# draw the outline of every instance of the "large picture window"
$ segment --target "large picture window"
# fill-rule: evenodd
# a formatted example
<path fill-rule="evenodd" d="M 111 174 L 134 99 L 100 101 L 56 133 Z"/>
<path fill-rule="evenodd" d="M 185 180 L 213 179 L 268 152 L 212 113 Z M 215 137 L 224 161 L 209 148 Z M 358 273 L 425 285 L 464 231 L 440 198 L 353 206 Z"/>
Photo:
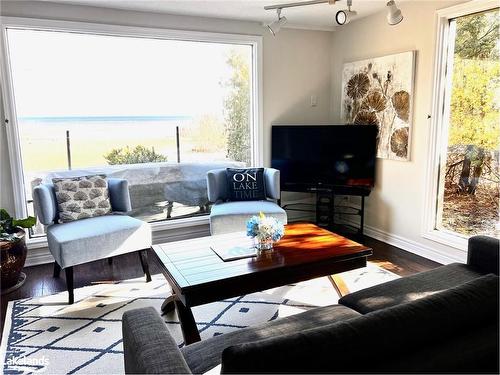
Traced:
<path fill-rule="evenodd" d="M 207 201 L 205 175 L 208 170 L 220 167 L 252 165 L 258 161 L 256 86 L 256 41 L 218 41 L 122 35 L 64 30 L 48 30 L 7 26 L 6 35 L 10 79 L 16 117 L 15 127 L 23 179 L 23 194 L 28 214 L 33 212 L 31 192 L 34 186 L 58 177 L 98 173 L 128 179 L 133 209 L 131 215 L 150 221 L 183 218 L 207 214 L 210 208 Z M 34 234 L 43 234 L 43 228 L 38 227 Z"/>

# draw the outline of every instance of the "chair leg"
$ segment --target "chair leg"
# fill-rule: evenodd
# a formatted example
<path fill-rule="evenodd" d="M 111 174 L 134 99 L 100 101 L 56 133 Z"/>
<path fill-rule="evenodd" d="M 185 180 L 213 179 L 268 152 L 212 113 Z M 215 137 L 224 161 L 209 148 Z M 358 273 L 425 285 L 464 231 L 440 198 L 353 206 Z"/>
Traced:
<path fill-rule="evenodd" d="M 54 262 L 54 266 L 53 275 L 54 278 L 59 278 L 60 276 L 61 267 L 59 266 L 57 262 Z"/>
<path fill-rule="evenodd" d="M 142 268 L 146 276 L 146 282 L 150 282 L 151 281 L 151 277 L 149 269 L 148 261 L 147 250 L 144 250 L 146 249 L 138 251 L 138 252 Z"/>
<path fill-rule="evenodd" d="M 67 267 L 66 269 L 65 267 L 66 280 L 67 288 L 69 296 L 68 304 L 73 304 L 74 302 L 74 293 L 73 274 L 73 267 Z"/>
<path fill-rule="evenodd" d="M 108 265 L 112 265 L 113 263 L 113 259 L 114 258 L 111 257 L 107 258 L 108 262 Z"/>

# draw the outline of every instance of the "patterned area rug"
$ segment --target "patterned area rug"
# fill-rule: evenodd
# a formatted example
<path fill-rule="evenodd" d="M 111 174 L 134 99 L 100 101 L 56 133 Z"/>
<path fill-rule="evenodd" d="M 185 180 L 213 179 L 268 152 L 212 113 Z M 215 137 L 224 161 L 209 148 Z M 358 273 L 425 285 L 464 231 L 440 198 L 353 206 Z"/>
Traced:
<path fill-rule="evenodd" d="M 146 306 L 153 306 L 159 311 L 164 298 L 170 293 L 170 289 L 162 275 L 155 275 L 152 282 L 146 284 L 143 278 L 126 280 L 110 284 L 97 284 L 75 290 L 75 305 L 66 306 L 67 292 L 48 296 L 12 301 L 8 306 L 0 353 L 4 365 L 3 374 L 35 373 L 58 374 L 72 374 L 123 373 L 123 352 L 121 328 L 121 317 L 125 311 Z M 335 304 L 339 298 L 327 278 L 320 278 L 297 284 L 285 286 L 192 308 L 202 339 L 205 339 L 228 332 L 304 311 L 314 307 Z M 351 292 L 394 279 L 399 276 L 369 263 L 368 267 L 344 273 L 342 277 Z M 180 346 L 184 345 L 176 313 L 172 312 L 164 316 L 168 328 Z"/>

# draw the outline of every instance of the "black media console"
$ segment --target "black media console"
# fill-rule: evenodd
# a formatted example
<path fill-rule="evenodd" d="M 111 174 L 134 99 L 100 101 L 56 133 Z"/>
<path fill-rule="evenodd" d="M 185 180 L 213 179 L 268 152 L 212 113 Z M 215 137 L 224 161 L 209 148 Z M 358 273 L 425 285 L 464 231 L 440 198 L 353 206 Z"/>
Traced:
<path fill-rule="evenodd" d="M 317 225 L 325 228 L 334 232 L 359 239 L 363 239 L 364 223 L 364 219 L 365 197 L 370 194 L 371 189 L 364 187 L 339 186 L 331 188 L 310 188 L 308 191 L 316 194 L 316 204 L 292 204 L 284 205 L 283 208 L 288 211 L 298 211 L 315 213 Z M 351 202 L 335 202 L 335 196 L 355 196 L 359 197 L 359 206 L 355 205 Z"/>

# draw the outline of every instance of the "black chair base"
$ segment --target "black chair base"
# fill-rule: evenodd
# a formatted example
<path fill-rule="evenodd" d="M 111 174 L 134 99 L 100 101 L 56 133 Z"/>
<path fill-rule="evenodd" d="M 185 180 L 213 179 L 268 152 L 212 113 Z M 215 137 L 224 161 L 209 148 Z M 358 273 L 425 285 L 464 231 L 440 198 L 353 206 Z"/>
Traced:
<path fill-rule="evenodd" d="M 69 295 L 68 300 L 68 304 L 74 304 L 74 286 L 73 267 L 68 267 L 63 270 L 65 271 L 67 290 Z M 152 280 L 149 268 L 148 260 L 147 249 L 143 249 L 138 251 L 139 258 L 141 263 L 142 269 L 146 277 L 146 282 L 150 282 Z M 59 278 L 60 276 L 61 268 L 56 261 L 54 264 L 53 278 Z M 112 265 L 112 259 L 111 256 L 108 260 L 108 264 Z"/>

